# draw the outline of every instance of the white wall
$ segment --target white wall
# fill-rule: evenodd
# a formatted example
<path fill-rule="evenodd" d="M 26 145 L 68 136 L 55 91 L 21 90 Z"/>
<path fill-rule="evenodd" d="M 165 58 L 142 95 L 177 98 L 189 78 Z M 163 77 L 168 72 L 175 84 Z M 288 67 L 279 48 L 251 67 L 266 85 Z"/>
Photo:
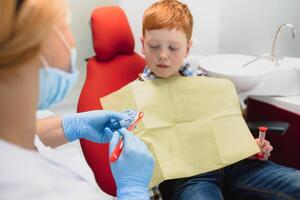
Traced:
<path fill-rule="evenodd" d="M 241 53 L 245 54 L 260 55 L 263 53 L 270 52 L 277 28 L 284 23 L 289 23 L 294 25 L 297 31 L 296 38 L 292 39 L 291 29 L 283 30 L 278 41 L 277 50 L 279 56 L 293 56 L 300 57 L 300 0 L 224 0 L 222 4 L 222 9 L 220 21 L 219 48 L 218 52 L 222 53 L 226 52 Z"/>

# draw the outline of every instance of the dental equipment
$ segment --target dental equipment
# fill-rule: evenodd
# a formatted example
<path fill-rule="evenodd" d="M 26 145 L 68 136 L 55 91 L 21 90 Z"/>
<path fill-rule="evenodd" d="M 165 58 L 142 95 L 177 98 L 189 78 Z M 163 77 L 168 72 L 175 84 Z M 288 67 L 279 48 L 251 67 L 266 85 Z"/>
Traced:
<path fill-rule="evenodd" d="M 266 53 L 260 56 L 255 58 L 256 59 L 251 60 L 248 62 L 242 65 L 242 67 L 244 67 L 254 62 L 263 58 L 267 58 L 269 57 L 275 66 L 279 66 L 278 61 L 278 59 L 275 53 L 277 42 L 282 29 L 285 29 L 283 28 L 287 27 L 291 28 L 292 32 L 292 38 L 295 38 L 296 32 L 296 31 L 293 25 L 289 24 L 281 24 L 277 30 L 275 37 L 273 41 L 271 52 L 272 53 Z"/>
<path fill-rule="evenodd" d="M 271 57 L 274 65 L 279 66 L 277 57 L 276 56 L 275 52 L 277 41 L 279 37 L 280 33 L 283 28 L 288 27 L 292 30 L 292 38 L 295 38 L 296 32 L 294 26 L 290 24 L 282 24 L 282 26 L 281 24 L 277 30 L 273 43 L 271 53 Z"/>
<path fill-rule="evenodd" d="M 112 163 L 116 161 L 119 157 L 122 151 L 124 142 L 123 139 L 122 135 L 118 143 L 112 153 L 110 157 L 109 156 L 109 161 Z M 143 112 L 139 112 L 139 113 L 136 118 L 133 122 L 129 127 L 127 130 L 131 132 L 136 126 L 141 119 L 143 118 L 144 114 Z"/>
<path fill-rule="evenodd" d="M 259 128 L 259 144 L 262 145 L 264 143 L 266 132 L 268 129 L 267 127 L 262 126 L 260 127 Z M 256 158 L 260 160 L 264 159 L 264 154 L 258 153 L 257 155 L 256 153 Z"/>

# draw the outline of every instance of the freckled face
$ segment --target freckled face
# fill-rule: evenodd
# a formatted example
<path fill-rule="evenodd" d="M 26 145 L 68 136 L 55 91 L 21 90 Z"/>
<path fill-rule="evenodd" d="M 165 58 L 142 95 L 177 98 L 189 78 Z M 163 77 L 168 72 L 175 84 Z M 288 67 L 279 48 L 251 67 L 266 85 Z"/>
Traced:
<path fill-rule="evenodd" d="M 188 54 L 189 50 L 191 46 L 191 41 L 188 42 L 185 33 L 181 31 L 174 29 L 168 30 L 170 29 L 160 29 L 156 30 L 146 31 L 143 40 L 142 38 L 143 51 L 146 60 L 147 66 L 156 76 L 165 78 L 168 77 L 179 76 L 178 69 L 182 66 L 184 58 L 186 58 Z"/>

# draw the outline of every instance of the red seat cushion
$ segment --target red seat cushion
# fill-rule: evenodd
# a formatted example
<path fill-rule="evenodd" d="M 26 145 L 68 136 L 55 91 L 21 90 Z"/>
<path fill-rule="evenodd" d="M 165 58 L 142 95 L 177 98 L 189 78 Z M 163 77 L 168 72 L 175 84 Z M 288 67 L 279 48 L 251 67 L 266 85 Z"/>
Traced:
<path fill-rule="evenodd" d="M 92 14 L 91 26 L 93 34 L 93 40 L 96 56 L 89 59 L 87 66 L 87 73 L 85 82 L 80 95 L 78 104 L 77 111 L 81 112 L 98 109 L 102 109 L 99 99 L 117 90 L 136 79 L 138 74 L 142 72 L 145 65 L 144 59 L 133 51 L 134 47 L 134 42 L 131 30 L 126 17 L 122 10 L 118 7 L 101 7 L 94 10 Z M 108 158 L 108 144 L 99 144 L 81 139 L 81 146 L 87 162 L 91 168 L 95 176 L 96 181 L 101 189 L 108 194 L 115 196 L 116 194 L 116 188 L 110 168 Z"/>
<path fill-rule="evenodd" d="M 131 55 L 134 51 L 134 38 L 129 25 L 128 21 L 124 12 L 118 7 L 100 7 L 95 10 L 92 14 L 91 20 L 91 24 L 93 39 L 93 45 L 96 56 L 98 60 L 108 60 L 112 59 L 116 55 L 120 54 L 124 54 Z"/>

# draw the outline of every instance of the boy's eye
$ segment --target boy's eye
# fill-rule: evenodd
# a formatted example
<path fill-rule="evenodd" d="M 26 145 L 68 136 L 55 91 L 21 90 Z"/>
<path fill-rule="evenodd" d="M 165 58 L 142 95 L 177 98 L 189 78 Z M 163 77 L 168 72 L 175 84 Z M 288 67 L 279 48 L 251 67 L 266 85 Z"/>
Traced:
<path fill-rule="evenodd" d="M 159 47 L 160 46 L 152 45 L 153 46 L 150 45 L 148 46 L 152 49 L 158 49 Z"/>
<path fill-rule="evenodd" d="M 170 46 L 169 49 L 172 51 L 176 51 L 180 48 Z"/>

